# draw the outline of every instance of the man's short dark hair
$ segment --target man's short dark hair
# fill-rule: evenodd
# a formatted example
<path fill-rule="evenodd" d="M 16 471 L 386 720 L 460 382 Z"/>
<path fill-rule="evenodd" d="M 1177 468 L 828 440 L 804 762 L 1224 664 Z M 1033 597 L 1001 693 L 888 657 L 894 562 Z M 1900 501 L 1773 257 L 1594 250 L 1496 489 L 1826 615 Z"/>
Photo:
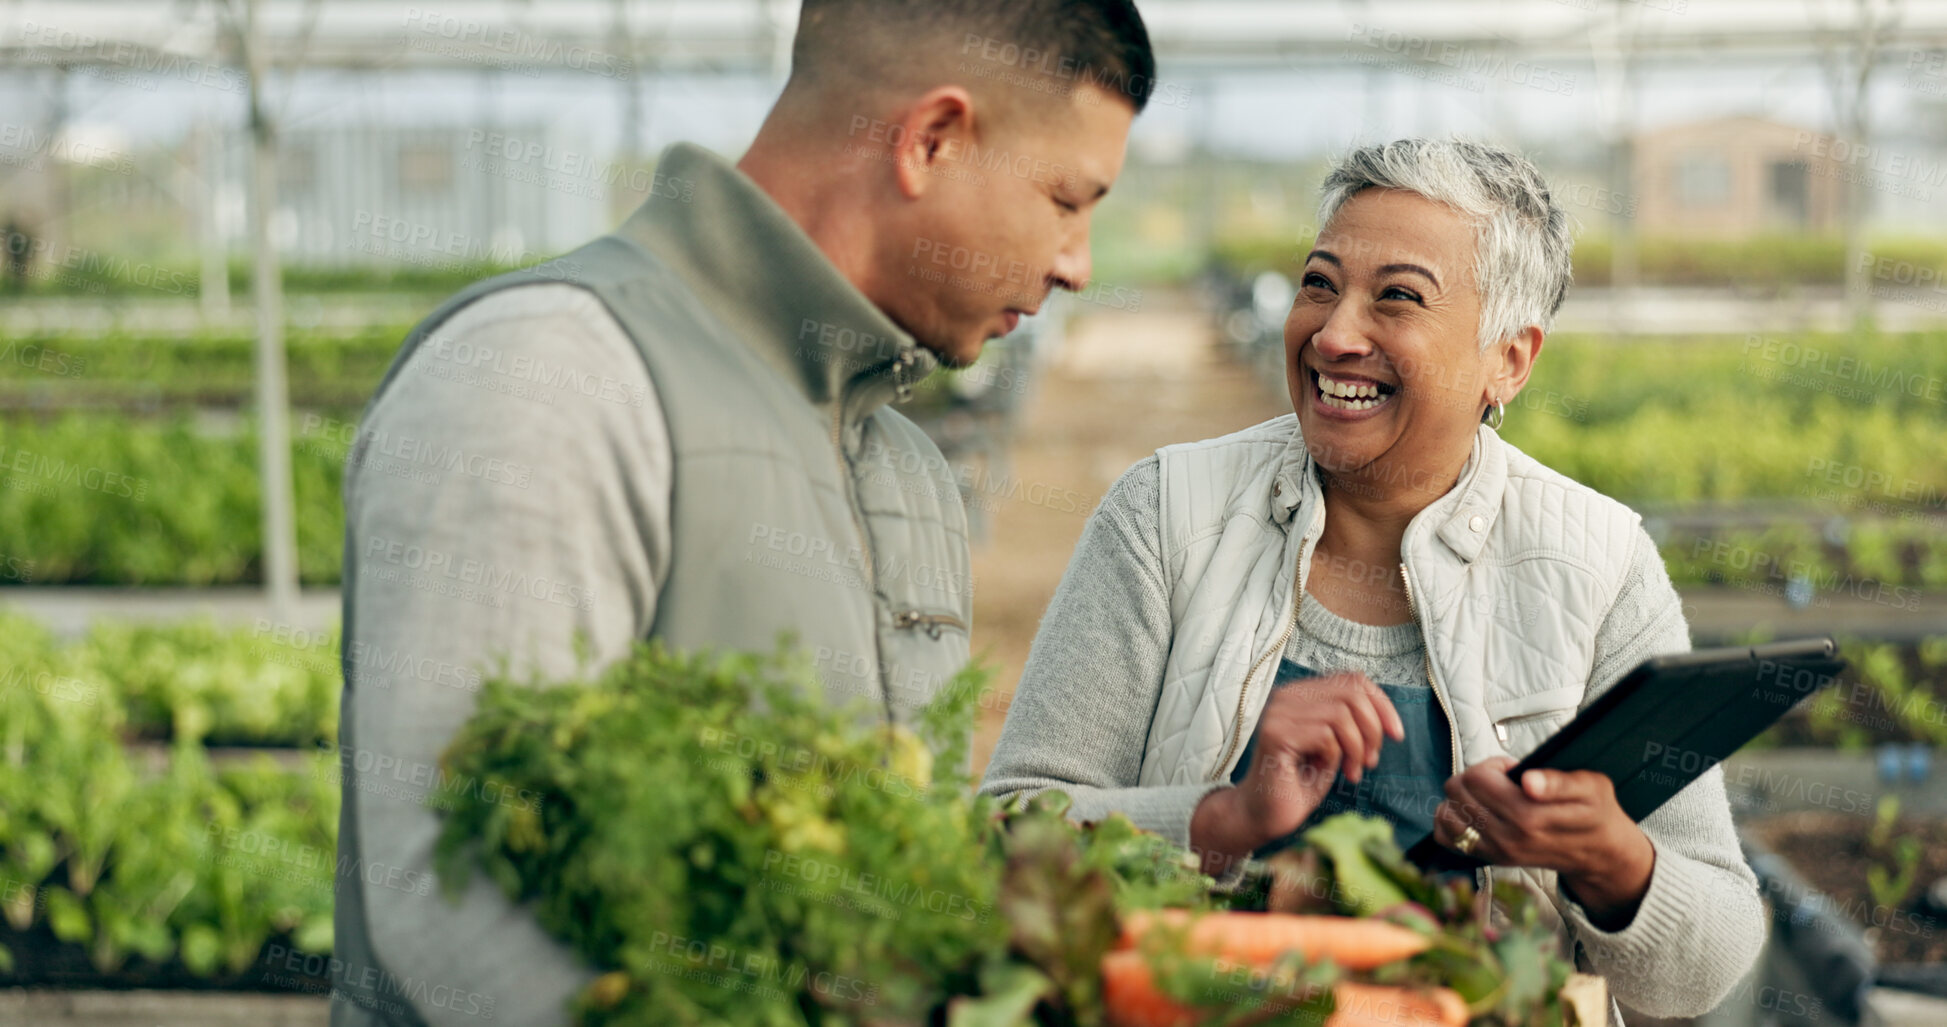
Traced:
<path fill-rule="evenodd" d="M 929 74 L 945 79 L 990 80 L 1053 95 L 1070 95 L 1075 89 L 1093 85 L 1125 99 L 1140 113 L 1155 90 L 1155 61 L 1146 29 L 1132 0 L 804 0 L 792 54 L 792 80 L 804 84 L 851 80 L 863 85 L 906 84 L 912 76 Z"/>

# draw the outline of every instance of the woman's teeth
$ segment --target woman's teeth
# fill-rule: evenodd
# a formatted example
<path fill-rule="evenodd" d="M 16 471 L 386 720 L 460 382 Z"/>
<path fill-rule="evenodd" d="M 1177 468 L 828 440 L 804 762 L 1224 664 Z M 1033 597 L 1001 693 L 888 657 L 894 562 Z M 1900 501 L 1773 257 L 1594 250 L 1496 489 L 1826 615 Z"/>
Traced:
<path fill-rule="evenodd" d="M 1355 411 L 1373 408 L 1387 401 L 1391 394 L 1372 384 L 1335 380 L 1318 373 L 1316 377 L 1322 404 L 1328 407 Z"/>

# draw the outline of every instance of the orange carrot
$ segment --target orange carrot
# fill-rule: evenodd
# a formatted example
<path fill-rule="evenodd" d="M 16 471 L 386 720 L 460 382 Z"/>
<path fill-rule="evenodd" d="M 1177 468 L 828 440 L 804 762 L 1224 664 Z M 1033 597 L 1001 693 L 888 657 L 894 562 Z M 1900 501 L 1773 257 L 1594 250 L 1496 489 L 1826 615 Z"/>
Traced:
<path fill-rule="evenodd" d="M 1160 925 L 1179 932 L 1187 928 L 1188 954 L 1219 957 L 1254 966 L 1267 966 L 1288 952 L 1297 951 L 1309 962 L 1329 957 L 1340 966 L 1352 970 L 1370 969 L 1418 954 L 1430 947 L 1430 939 L 1398 924 L 1367 918 L 1244 912 L 1221 912 L 1199 915 L 1183 910 L 1138 911 L 1126 915 L 1119 947 L 1134 948 L 1143 936 Z"/>
<path fill-rule="evenodd" d="M 1465 1027 L 1468 1020 L 1467 1006 L 1457 993 L 1445 988 L 1417 991 L 1401 987 L 1342 982 L 1334 986 L 1335 1008 L 1322 1027 Z M 1176 1002 L 1157 987 L 1146 957 L 1138 951 L 1128 949 L 1106 953 L 1101 963 L 1105 1009 L 1110 1027 L 1195 1027 L 1208 1012 Z"/>
<path fill-rule="evenodd" d="M 1194 1027 L 1200 1017 L 1197 1010 L 1180 1004 L 1163 993 L 1156 985 L 1146 958 L 1139 951 L 1125 950 L 1105 953 L 1101 964 L 1105 1010 L 1110 1027 Z"/>

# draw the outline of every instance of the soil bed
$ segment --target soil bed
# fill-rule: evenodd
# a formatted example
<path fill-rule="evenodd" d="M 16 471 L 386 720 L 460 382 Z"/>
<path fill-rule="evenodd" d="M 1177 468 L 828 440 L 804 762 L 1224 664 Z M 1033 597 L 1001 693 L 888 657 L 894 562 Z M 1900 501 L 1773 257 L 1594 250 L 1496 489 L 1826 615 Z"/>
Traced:
<path fill-rule="evenodd" d="M 1820 811 L 1798 811 L 1764 818 L 1747 825 L 1756 839 L 1784 858 L 1811 887 L 1826 895 L 1843 916 L 1867 930 L 1867 938 L 1876 958 L 1883 964 L 1947 963 L 1947 918 L 1931 915 L 1921 904 L 1929 883 L 1947 876 L 1947 822 L 1901 818 L 1892 837 L 1912 836 L 1920 841 L 1922 854 L 1912 888 L 1894 910 L 1879 909 L 1867 882 L 1868 866 L 1881 865 L 1892 871 L 1891 860 L 1870 853 L 1867 838 L 1869 822 L 1855 815 Z"/>

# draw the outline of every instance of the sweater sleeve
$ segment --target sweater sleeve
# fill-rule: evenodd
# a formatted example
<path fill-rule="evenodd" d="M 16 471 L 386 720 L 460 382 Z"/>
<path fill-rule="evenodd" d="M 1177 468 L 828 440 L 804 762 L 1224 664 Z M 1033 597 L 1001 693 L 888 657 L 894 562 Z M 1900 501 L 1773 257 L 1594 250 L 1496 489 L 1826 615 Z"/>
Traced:
<path fill-rule="evenodd" d="M 1112 486 L 1086 525 L 1075 552 L 1042 619 L 982 785 L 982 792 L 1004 798 L 1058 788 L 1073 800 L 1069 816 L 1084 823 L 1121 811 L 1138 826 L 1188 847 L 1191 815 L 1204 795 L 1224 783 L 1153 787 L 1137 786 L 1150 725 L 1159 697 L 1172 636 L 1172 617 L 1160 561 L 1159 462 L 1153 456 L 1133 466 Z"/>
<path fill-rule="evenodd" d="M 1718 1006 L 1750 971 L 1765 940 L 1766 926 L 1756 878 L 1743 859 L 1729 810 L 1721 768 L 1711 768 L 1641 823 L 1656 852 L 1649 886 L 1632 921 L 1616 932 L 1600 930 L 1557 882 L 1556 902 L 1593 968 L 1607 978 L 1616 1000 L 1646 1015 L 1669 1018 L 1698 1016 Z M 1691 649 L 1681 603 L 1651 538 L 1638 528 L 1631 571 L 1598 634 L 1594 669 L 1583 705 L 1587 706 L 1647 657 Z"/>
<path fill-rule="evenodd" d="M 518 681 L 532 669 L 551 678 L 596 670 L 626 655 L 651 624 L 670 557 L 671 452 L 666 423 L 640 354 L 607 310 L 587 291 L 553 282 L 498 291 L 456 312 L 410 355 L 362 422 L 346 471 L 345 667 L 340 763 L 344 780 L 340 866 L 366 867 L 360 890 L 341 870 L 338 886 L 340 957 L 351 960 L 334 992 L 334 1022 L 365 1023 L 363 1016 L 408 1003 L 429 1027 L 478 1022 L 482 1009 L 501 1023 L 566 1023 L 566 1002 L 594 976 L 591 967 L 485 875 L 476 873 L 456 903 L 440 890 L 386 887 L 393 880 L 430 880 L 439 819 L 423 800 L 435 789 L 454 789 L 438 772 L 440 753 L 475 708 L 481 674 L 504 656 Z M 346 937 L 358 927 L 371 949 Z M 479 789 L 454 796 L 492 801 Z"/>

